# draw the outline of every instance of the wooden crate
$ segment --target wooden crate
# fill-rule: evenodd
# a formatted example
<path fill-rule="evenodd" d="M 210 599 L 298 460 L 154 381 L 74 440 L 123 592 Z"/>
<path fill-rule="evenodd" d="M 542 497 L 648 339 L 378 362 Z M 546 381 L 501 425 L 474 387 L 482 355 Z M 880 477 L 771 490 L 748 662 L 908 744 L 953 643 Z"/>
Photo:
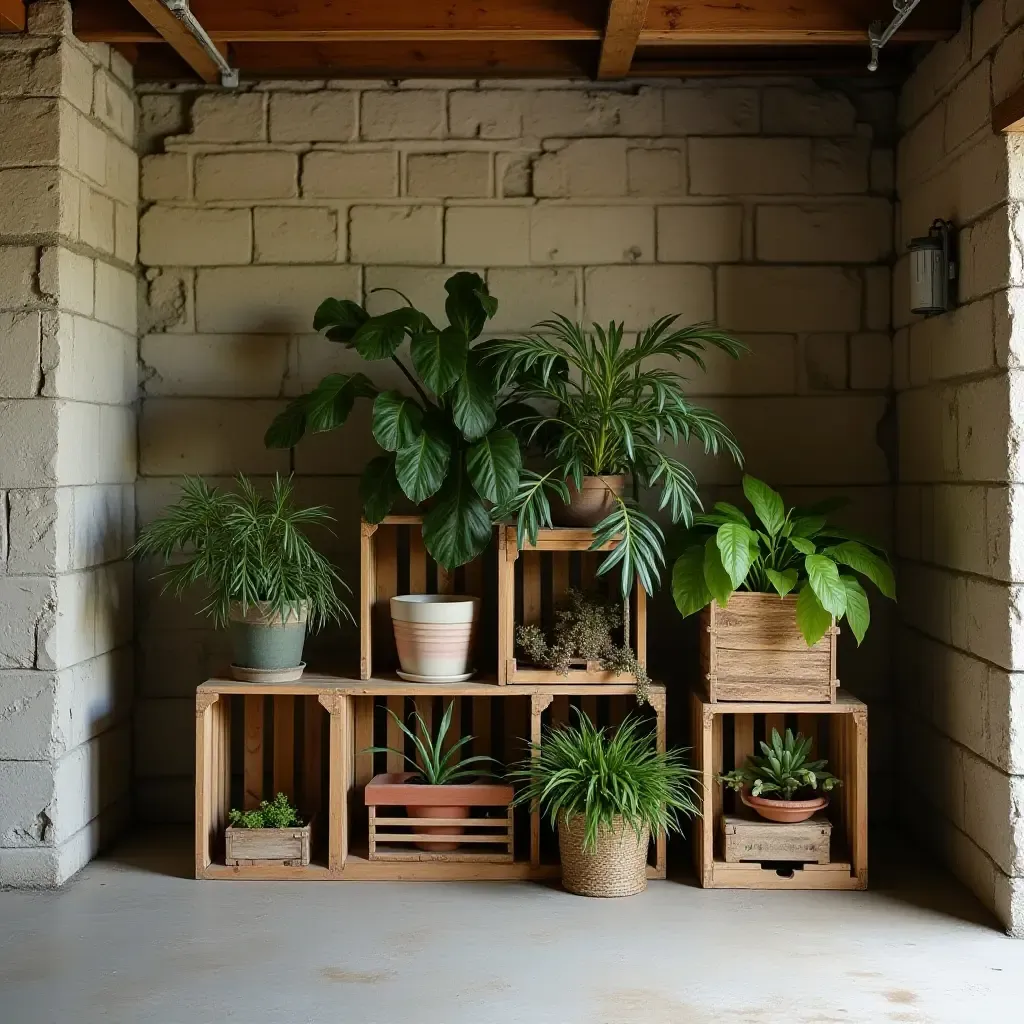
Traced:
<path fill-rule="evenodd" d="M 835 702 L 838 683 L 836 676 L 836 650 L 839 630 L 835 623 L 817 643 L 808 648 L 795 622 L 796 596 L 738 592 L 732 595 L 725 609 L 713 602 L 701 612 L 700 629 L 701 671 L 709 701 Z"/>
<path fill-rule="evenodd" d="M 304 867 L 309 866 L 311 854 L 312 822 L 302 827 L 286 828 L 265 828 L 253 829 L 228 826 L 225 832 L 225 864 L 231 866 L 263 866 L 275 864 Z"/>
<path fill-rule="evenodd" d="M 480 557 L 450 573 L 439 566 L 426 552 L 422 538 L 422 515 L 396 515 L 387 517 L 379 524 L 361 523 L 360 677 L 364 679 L 392 677 L 399 666 L 391 618 L 390 597 L 407 594 L 464 594 L 481 598 L 480 620 L 477 625 L 475 648 L 476 679 L 494 681 L 496 669 L 496 632 L 497 586 L 494 548 L 489 548 Z"/>
<path fill-rule="evenodd" d="M 604 671 L 597 662 L 571 667 L 567 676 L 559 675 L 554 669 L 519 664 L 515 655 L 515 627 L 521 624 L 538 624 L 549 636 L 554 625 L 554 614 L 570 587 L 586 590 L 597 585 L 597 569 L 606 551 L 614 548 L 617 542 L 610 542 L 597 551 L 589 550 L 593 540 L 592 529 L 567 528 L 541 529 L 536 544 L 519 549 L 515 526 L 499 526 L 498 575 L 498 682 L 502 685 L 513 683 L 540 684 L 577 684 L 588 683 L 627 684 L 635 681 L 629 675 Z M 630 643 L 642 665 L 647 661 L 646 612 L 646 595 L 638 579 L 633 589 L 630 608 Z M 619 576 L 617 569 L 600 581 L 610 596 L 616 596 Z"/>
<path fill-rule="evenodd" d="M 739 862 L 825 864 L 830 863 L 831 822 L 823 815 L 819 814 L 804 822 L 794 823 L 770 822 L 737 814 L 723 814 L 721 819 L 724 860 L 730 864 Z"/>
<path fill-rule="evenodd" d="M 841 693 L 834 704 L 805 703 L 780 705 L 772 702 L 712 703 L 694 693 L 691 704 L 694 763 L 700 767 L 703 817 L 695 822 L 694 851 L 698 878 L 702 887 L 768 889 L 866 889 L 868 877 L 868 751 L 867 706 L 847 693 Z M 761 867 L 759 863 L 726 863 L 720 820 L 723 814 L 737 814 L 738 796 L 715 781 L 717 775 L 745 764 L 756 743 L 776 728 L 781 732 L 788 727 L 814 737 L 813 756 L 828 758 L 828 769 L 844 783 L 830 794 L 832 800 L 824 813 L 832 825 L 831 864 L 811 864 L 788 870 Z"/>

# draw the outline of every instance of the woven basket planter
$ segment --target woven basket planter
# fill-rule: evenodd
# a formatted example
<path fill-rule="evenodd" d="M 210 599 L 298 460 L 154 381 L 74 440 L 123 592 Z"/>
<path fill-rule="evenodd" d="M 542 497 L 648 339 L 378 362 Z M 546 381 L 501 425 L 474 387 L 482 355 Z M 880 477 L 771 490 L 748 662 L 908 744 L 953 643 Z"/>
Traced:
<path fill-rule="evenodd" d="M 596 897 L 619 897 L 632 895 L 645 891 L 647 884 L 647 859 L 649 844 L 649 828 L 643 827 L 639 842 L 635 832 L 624 824 L 620 817 L 613 818 L 613 829 L 599 829 L 595 850 L 584 853 L 585 819 L 583 815 L 575 815 L 569 820 L 563 814 L 558 823 L 558 831 L 563 887 L 574 894 Z"/>

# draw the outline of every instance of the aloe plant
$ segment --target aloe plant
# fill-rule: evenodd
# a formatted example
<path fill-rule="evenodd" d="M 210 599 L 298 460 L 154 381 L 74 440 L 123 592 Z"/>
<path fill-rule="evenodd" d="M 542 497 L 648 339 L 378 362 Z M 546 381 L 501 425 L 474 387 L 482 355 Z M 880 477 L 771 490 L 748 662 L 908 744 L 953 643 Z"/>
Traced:
<path fill-rule="evenodd" d="M 787 729 L 784 738 L 773 728 L 770 745 L 762 740 L 760 746 L 763 756 L 749 756 L 744 767 L 718 776 L 718 781 L 738 792 L 747 788 L 754 797 L 771 795 L 776 799 L 791 800 L 801 790 L 821 790 L 828 793 L 842 782 L 824 769 L 827 760 L 806 760 L 814 739 L 798 734 L 794 737 L 792 730 Z"/>

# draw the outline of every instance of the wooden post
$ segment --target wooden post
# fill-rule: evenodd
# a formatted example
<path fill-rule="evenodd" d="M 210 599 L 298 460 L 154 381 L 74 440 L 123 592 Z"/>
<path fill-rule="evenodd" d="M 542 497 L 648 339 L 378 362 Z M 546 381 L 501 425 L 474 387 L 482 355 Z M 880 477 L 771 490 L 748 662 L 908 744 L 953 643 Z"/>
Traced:
<path fill-rule="evenodd" d="M 305 697 L 305 711 L 303 749 L 303 797 L 307 810 L 308 819 L 320 812 L 322 805 L 322 720 L 321 705 L 315 696 Z"/>
<path fill-rule="evenodd" d="M 395 750 L 401 751 L 405 749 L 405 736 L 390 714 L 388 713 L 386 731 L 387 745 Z M 405 698 L 401 696 L 386 697 L 388 711 L 394 713 L 400 721 L 405 721 Z M 386 771 L 391 772 L 399 772 L 405 770 L 405 761 L 401 754 L 389 752 L 386 756 Z"/>
<path fill-rule="evenodd" d="M 295 799 L 294 780 L 294 697 L 285 695 L 275 695 L 274 700 L 274 739 L 273 762 L 273 780 L 274 796 L 282 792 L 294 803 Z"/>
<path fill-rule="evenodd" d="M 851 845 L 852 865 L 853 872 L 863 887 L 867 886 L 868 874 L 868 730 L 867 709 L 863 707 L 851 714 L 854 738 L 855 782 L 855 790 L 850 802 L 852 820 L 849 841 Z"/>
<path fill-rule="evenodd" d="M 264 747 L 264 696 L 260 694 L 249 694 L 244 697 L 244 749 L 243 772 L 243 809 L 250 810 L 258 807 L 263 797 Z"/>
<path fill-rule="evenodd" d="M 360 677 L 365 680 L 372 677 L 372 659 L 373 609 L 376 587 L 374 553 L 374 536 L 378 526 L 362 521 L 361 526 L 360 551 Z"/>
<path fill-rule="evenodd" d="M 656 749 L 661 753 L 666 753 L 667 747 L 666 692 L 652 690 L 649 696 L 649 701 L 656 718 Z M 663 829 L 655 836 L 655 848 L 656 852 L 655 863 L 656 877 L 665 878 L 667 874 L 667 833 Z"/>
<path fill-rule="evenodd" d="M 350 698 L 338 693 L 319 694 L 319 701 L 330 714 L 328 840 L 328 860 L 329 874 L 339 878 L 343 872 L 348 852 L 348 761 L 347 752 Z"/>
<path fill-rule="evenodd" d="M 499 527 L 498 587 L 498 684 L 503 685 L 509 682 L 512 661 L 508 653 L 514 650 L 515 612 L 515 563 L 519 555 L 515 527 Z"/>
<path fill-rule="evenodd" d="M 531 759 L 539 758 L 539 752 L 537 748 L 541 742 L 542 734 L 542 713 L 551 703 L 553 696 L 549 694 L 533 694 L 530 698 L 530 742 L 535 745 L 531 751 Z M 530 806 L 530 863 L 533 868 L 540 868 L 540 807 L 536 802 Z"/>
<path fill-rule="evenodd" d="M 206 868 L 211 864 L 211 840 L 213 808 L 213 776 L 212 772 L 213 718 L 212 708 L 219 699 L 219 695 L 208 691 L 197 691 L 196 697 L 195 786 L 195 869 L 197 878 L 202 878 Z"/>

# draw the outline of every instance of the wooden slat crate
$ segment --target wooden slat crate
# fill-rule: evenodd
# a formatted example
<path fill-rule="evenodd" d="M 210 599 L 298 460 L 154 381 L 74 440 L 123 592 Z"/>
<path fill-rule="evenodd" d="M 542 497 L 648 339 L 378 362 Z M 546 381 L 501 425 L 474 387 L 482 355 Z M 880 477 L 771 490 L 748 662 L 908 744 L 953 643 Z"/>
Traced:
<path fill-rule="evenodd" d="M 867 781 L 867 706 L 847 693 L 840 694 L 835 704 L 779 704 L 770 702 L 712 703 L 694 693 L 691 704 L 694 765 L 700 766 L 703 817 L 696 822 L 694 849 L 698 878 L 702 887 L 766 889 L 862 889 L 867 887 L 868 872 Z M 743 766 L 758 742 L 769 736 L 773 727 L 781 732 L 787 727 L 813 737 L 812 755 L 828 759 L 828 769 L 844 783 L 830 793 L 830 804 L 824 813 L 832 825 L 830 863 L 783 869 L 764 867 L 759 863 L 726 863 L 721 822 L 722 814 L 737 814 L 740 798 L 715 780 L 722 772 Z"/>
<path fill-rule="evenodd" d="M 537 544 L 519 548 L 515 526 L 499 526 L 498 576 L 498 682 L 502 685 L 513 683 L 537 684 L 632 683 L 632 676 L 604 671 L 597 662 L 570 667 L 567 677 L 552 669 L 518 663 L 515 648 L 516 625 L 538 625 L 550 636 L 554 626 L 555 614 L 570 587 L 585 590 L 598 587 L 614 597 L 618 586 L 617 570 L 598 580 L 597 569 L 607 550 L 614 548 L 614 541 L 597 551 L 589 550 L 593 540 L 592 529 L 560 528 L 539 530 Z M 642 665 L 647 661 L 646 595 L 638 579 L 633 589 L 630 608 L 630 644 Z"/>
<path fill-rule="evenodd" d="M 475 659 L 478 680 L 494 680 L 496 661 L 496 626 L 497 588 L 494 547 L 488 548 L 479 558 L 449 573 L 438 565 L 427 553 L 422 543 L 422 515 L 387 516 L 380 524 L 361 523 L 360 649 L 360 675 L 362 679 L 393 678 L 398 665 L 390 608 L 390 597 L 407 594 L 464 594 L 481 598 L 480 618 L 477 625 Z"/>
<path fill-rule="evenodd" d="M 739 862 L 776 863 L 782 862 L 828 864 L 830 860 L 830 841 L 832 825 L 824 815 L 816 815 L 804 822 L 792 823 L 770 822 L 738 814 L 723 814 L 721 820 L 725 862 L 730 864 Z"/>
<path fill-rule="evenodd" d="M 796 596 L 781 598 L 773 594 L 738 592 L 731 596 L 725 609 L 713 602 L 701 612 L 700 625 L 701 672 L 709 701 L 835 702 L 838 683 L 836 676 L 836 652 L 839 629 L 834 623 L 818 643 L 808 648 L 795 622 Z"/>
<path fill-rule="evenodd" d="M 229 866 L 260 866 L 275 865 L 307 867 L 311 858 L 312 822 L 304 826 L 292 828 L 270 828 L 250 829 L 229 826 L 225 832 L 225 863 Z"/>

